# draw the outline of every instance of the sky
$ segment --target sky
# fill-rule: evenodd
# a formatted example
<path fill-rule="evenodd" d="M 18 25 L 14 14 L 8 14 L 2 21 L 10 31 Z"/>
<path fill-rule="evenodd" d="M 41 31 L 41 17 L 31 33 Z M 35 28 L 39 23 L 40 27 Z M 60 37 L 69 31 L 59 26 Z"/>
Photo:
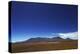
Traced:
<path fill-rule="evenodd" d="M 25 2 L 12 2 L 11 9 L 11 42 L 15 42 L 27 40 L 30 38 L 41 37 L 48 37 L 50 38 L 59 36 L 65 39 L 66 38 L 68 37 L 69 38 L 75 39 L 73 38 L 77 37 L 78 27 L 78 22 L 77 24 L 78 19 L 76 18 L 78 18 L 77 14 L 78 16 L 77 9 L 77 5 L 67 5 L 59 4 L 61 5 L 57 4 L 50 4 L 44 3 L 46 4 L 41 3 L 37 3 Z M 66 34 L 68 35 L 65 35 Z"/>

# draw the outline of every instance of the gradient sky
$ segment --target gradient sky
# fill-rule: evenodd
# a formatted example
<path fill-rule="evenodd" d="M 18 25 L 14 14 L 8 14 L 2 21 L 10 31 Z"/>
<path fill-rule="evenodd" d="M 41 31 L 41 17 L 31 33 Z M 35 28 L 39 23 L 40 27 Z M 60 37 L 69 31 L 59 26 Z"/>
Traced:
<path fill-rule="evenodd" d="M 11 42 L 15 42 L 30 39 L 28 38 L 41 37 L 50 37 L 57 36 L 56 32 L 57 33 L 65 33 L 74 32 L 78 31 L 77 26 L 78 28 L 77 23 L 77 16 L 78 18 L 77 13 L 77 5 L 66 5 L 50 4 L 36 3 L 20 2 L 12 2 L 11 11 Z"/>

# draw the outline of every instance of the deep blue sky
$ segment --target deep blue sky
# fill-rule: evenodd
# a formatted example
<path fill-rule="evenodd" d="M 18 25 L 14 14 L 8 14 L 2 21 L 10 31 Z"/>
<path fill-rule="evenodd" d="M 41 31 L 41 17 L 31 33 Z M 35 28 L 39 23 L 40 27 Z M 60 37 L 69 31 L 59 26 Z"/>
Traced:
<path fill-rule="evenodd" d="M 66 5 L 50 4 L 44 4 L 36 3 L 20 2 L 12 2 L 11 11 L 11 30 L 12 34 L 11 36 L 12 42 L 20 41 L 25 40 L 26 40 L 32 37 L 32 38 L 35 37 L 51 37 L 56 36 L 51 34 L 53 33 L 63 33 L 74 32 L 78 30 L 77 27 L 77 5 Z"/>

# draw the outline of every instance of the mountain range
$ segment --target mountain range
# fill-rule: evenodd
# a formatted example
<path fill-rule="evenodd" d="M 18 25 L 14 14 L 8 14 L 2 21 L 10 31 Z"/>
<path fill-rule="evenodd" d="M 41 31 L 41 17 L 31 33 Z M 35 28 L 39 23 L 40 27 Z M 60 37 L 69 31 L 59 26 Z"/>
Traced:
<path fill-rule="evenodd" d="M 26 43 L 39 42 L 54 42 L 59 41 L 57 42 L 62 41 L 64 41 L 73 40 L 69 38 L 65 39 L 64 39 L 60 37 L 48 38 L 43 37 L 45 38 L 42 37 L 37 37 L 35 38 L 31 38 L 27 40 L 21 42 L 25 43 L 26 41 Z"/>

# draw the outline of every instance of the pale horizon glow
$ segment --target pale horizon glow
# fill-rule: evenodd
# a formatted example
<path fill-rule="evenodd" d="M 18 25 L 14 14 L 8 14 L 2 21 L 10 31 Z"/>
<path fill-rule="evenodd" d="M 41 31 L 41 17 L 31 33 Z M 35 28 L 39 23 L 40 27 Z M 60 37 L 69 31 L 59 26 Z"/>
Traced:
<path fill-rule="evenodd" d="M 69 32 L 69 33 L 52 33 L 53 34 L 47 35 L 47 36 L 37 36 L 37 37 L 32 37 L 33 35 L 32 34 L 30 38 L 28 38 L 26 37 L 27 35 L 26 34 L 24 40 L 23 39 L 20 39 L 16 41 L 13 41 L 13 42 L 21 42 L 21 41 L 25 41 L 31 38 L 37 38 L 37 37 L 41 37 L 41 38 L 54 38 L 54 37 L 59 37 L 65 39 L 69 38 L 73 40 L 77 40 L 78 39 L 78 32 Z M 15 39 L 17 39 L 15 38 Z M 29 35 L 28 36 L 29 36 Z M 34 35 L 35 36 L 35 35 Z"/>
<path fill-rule="evenodd" d="M 78 32 L 71 32 L 69 33 L 59 33 L 59 36 L 64 39 L 68 38 L 76 40 L 77 38 L 78 40 Z"/>

